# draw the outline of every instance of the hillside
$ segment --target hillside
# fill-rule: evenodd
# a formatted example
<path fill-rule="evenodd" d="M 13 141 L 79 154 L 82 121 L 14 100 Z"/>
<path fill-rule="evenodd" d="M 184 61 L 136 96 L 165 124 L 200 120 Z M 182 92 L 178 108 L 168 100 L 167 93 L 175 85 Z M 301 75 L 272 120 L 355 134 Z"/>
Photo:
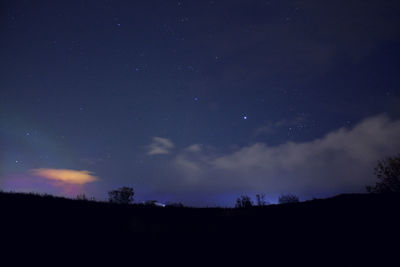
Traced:
<path fill-rule="evenodd" d="M 400 203 L 400 195 L 354 194 L 347 194 L 325 199 L 318 199 L 295 204 L 275 205 L 245 209 L 217 208 L 184 208 L 170 207 L 162 208 L 137 205 L 120 205 L 103 202 L 76 200 L 50 196 L 42 196 L 33 194 L 11 193 L 0 193 L 0 204 L 3 218 L 2 224 L 15 228 L 20 227 L 27 231 L 35 229 L 41 229 L 64 228 L 65 230 L 90 233 L 98 231 L 113 233 L 133 233 L 150 234 L 168 232 L 234 232 L 245 233 L 254 231 L 261 232 L 268 232 L 272 228 L 279 228 L 287 230 L 299 228 L 312 228 L 324 225 L 342 229 L 376 227 L 385 223 L 385 227 L 399 222 L 397 215 Z"/>
<path fill-rule="evenodd" d="M 6 229 L 5 233 L 10 236 L 44 240 L 48 238 L 59 240 L 92 240 L 93 237 L 105 240 L 135 240 L 135 243 L 164 245 L 172 240 L 180 240 L 190 244 L 201 241 L 229 246 L 252 245 L 261 239 L 266 247 L 280 247 L 305 250 L 310 244 L 312 249 L 330 247 L 340 241 L 342 251 L 364 248 L 368 250 L 377 247 L 387 246 L 389 241 L 398 237 L 400 219 L 398 215 L 400 204 L 400 195 L 354 194 L 340 195 L 335 197 L 302 202 L 296 204 L 274 205 L 244 209 L 210 208 L 181 208 L 169 207 L 163 208 L 134 205 L 121 205 L 26 194 L 10 193 L 0 193 L 1 229 Z"/>

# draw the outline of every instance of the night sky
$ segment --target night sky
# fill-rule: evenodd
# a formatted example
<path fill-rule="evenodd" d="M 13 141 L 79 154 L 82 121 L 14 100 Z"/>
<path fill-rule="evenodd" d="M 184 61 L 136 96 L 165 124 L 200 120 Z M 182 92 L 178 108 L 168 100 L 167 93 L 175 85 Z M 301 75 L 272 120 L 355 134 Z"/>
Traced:
<path fill-rule="evenodd" d="M 7 191 L 37 192 L 72 197 L 82 193 L 105 201 L 108 191 L 124 186 L 134 187 L 136 201 L 153 200 L 198 206 L 233 205 L 236 197 L 243 194 L 265 193 L 267 200 L 274 203 L 280 194 L 294 193 L 302 200 L 352 192 L 365 192 L 365 185 L 375 182 L 373 171 L 377 160 L 400 152 L 400 1 L 365 0 L 305 1 L 113 1 L 97 0 L 93 1 L 1 1 L 0 13 L 0 189 Z"/>

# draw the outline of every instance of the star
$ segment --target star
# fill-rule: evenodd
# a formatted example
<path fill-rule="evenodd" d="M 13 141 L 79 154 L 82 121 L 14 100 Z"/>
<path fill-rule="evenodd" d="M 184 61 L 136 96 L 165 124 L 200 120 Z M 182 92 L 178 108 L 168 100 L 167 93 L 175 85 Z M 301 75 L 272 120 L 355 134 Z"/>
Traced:
<path fill-rule="evenodd" d="M 246 115 L 242 117 L 244 118 L 242 119 L 247 120 L 247 116 Z"/>

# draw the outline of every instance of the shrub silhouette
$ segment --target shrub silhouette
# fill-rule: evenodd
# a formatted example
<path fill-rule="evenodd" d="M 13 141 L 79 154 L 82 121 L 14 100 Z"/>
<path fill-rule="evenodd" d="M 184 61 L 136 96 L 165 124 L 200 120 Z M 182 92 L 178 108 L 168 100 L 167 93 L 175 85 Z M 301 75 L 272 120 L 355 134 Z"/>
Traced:
<path fill-rule="evenodd" d="M 278 200 L 279 204 L 295 203 L 299 202 L 299 197 L 293 194 L 288 194 L 284 195 L 281 195 Z"/>
<path fill-rule="evenodd" d="M 249 196 L 246 195 L 242 195 L 236 199 L 236 203 L 235 207 L 238 208 L 248 208 L 253 206 L 253 202 L 251 200 Z"/>
<path fill-rule="evenodd" d="M 77 200 L 82 200 L 87 201 L 88 199 L 84 193 L 80 194 L 79 193 L 76 197 Z"/>
<path fill-rule="evenodd" d="M 113 203 L 124 204 L 129 204 L 133 202 L 134 198 L 134 192 L 133 188 L 127 187 L 124 187 L 114 190 L 108 192 L 109 198 L 109 202 Z"/>
<path fill-rule="evenodd" d="M 372 193 L 381 193 L 400 192 L 400 153 L 396 156 L 392 157 L 387 157 L 379 161 L 377 165 L 374 170 L 375 175 L 377 176 L 378 182 L 373 186 L 366 186 L 367 192 Z"/>

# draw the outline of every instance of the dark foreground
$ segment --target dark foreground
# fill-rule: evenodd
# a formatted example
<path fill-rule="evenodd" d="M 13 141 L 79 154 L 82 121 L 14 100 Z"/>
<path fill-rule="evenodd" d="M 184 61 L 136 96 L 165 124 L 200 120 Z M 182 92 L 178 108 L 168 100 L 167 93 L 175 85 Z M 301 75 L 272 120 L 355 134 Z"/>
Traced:
<path fill-rule="evenodd" d="M 0 200 L 2 241 L 13 251 L 54 249 L 58 253 L 67 251 L 67 255 L 73 256 L 83 251 L 99 251 L 124 250 L 133 252 L 143 250 L 157 255 L 167 251 L 171 253 L 198 253 L 206 257 L 213 252 L 220 256 L 225 255 L 236 256 L 253 254 L 252 258 L 261 256 L 267 258 L 276 256 L 276 252 L 292 260 L 295 255 L 312 259 L 323 257 L 321 265 L 337 259 L 351 258 L 356 262 L 366 261 L 379 258 L 383 261 L 397 259 L 398 264 L 400 221 L 400 194 L 379 195 L 375 194 L 340 195 L 332 198 L 309 201 L 295 204 L 275 205 L 246 209 L 153 207 L 133 205 L 121 205 L 24 194 L 0 193 Z"/>

